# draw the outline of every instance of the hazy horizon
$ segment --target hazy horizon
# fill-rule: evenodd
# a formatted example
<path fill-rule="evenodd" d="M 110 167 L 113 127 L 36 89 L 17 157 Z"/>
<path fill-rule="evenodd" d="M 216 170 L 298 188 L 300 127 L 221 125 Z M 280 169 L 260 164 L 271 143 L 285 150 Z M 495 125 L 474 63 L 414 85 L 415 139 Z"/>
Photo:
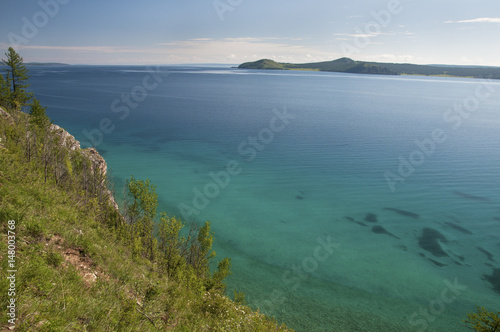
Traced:
<path fill-rule="evenodd" d="M 427 0 L 417 2 L 406 0 L 359 1 L 354 2 L 315 0 L 306 3 L 297 0 L 265 2 L 261 0 L 250 1 L 236 0 L 192 1 L 188 3 L 146 1 L 139 4 L 130 0 L 101 2 L 95 1 L 78 2 L 67 0 L 43 0 L 27 2 L 6 2 L 0 15 L 0 53 L 4 54 L 11 45 L 24 57 L 25 62 L 58 62 L 72 64 L 107 65 L 196 64 L 235 64 L 267 58 L 280 62 L 299 63 L 326 61 L 346 57 L 362 61 L 427 64 L 500 66 L 500 46 L 494 43 L 500 23 L 500 16 L 491 16 L 500 12 L 500 2 L 484 1 L 479 4 L 468 1 L 442 1 L 438 3 Z"/>

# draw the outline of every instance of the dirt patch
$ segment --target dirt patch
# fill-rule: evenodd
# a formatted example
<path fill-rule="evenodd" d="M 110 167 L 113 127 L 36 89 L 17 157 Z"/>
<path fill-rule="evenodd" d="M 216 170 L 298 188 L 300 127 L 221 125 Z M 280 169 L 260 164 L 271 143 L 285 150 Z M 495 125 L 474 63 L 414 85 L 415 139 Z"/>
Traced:
<path fill-rule="evenodd" d="M 86 256 L 85 251 L 81 248 L 75 247 L 71 247 L 64 246 L 64 240 L 58 235 L 54 235 L 49 240 L 46 245 L 52 247 L 52 249 L 56 251 L 61 254 L 65 262 L 62 264 L 70 264 L 77 270 L 79 274 L 82 278 L 87 286 L 90 286 L 98 280 L 96 279 L 103 279 L 108 280 L 107 276 L 94 265 L 90 257 Z"/>

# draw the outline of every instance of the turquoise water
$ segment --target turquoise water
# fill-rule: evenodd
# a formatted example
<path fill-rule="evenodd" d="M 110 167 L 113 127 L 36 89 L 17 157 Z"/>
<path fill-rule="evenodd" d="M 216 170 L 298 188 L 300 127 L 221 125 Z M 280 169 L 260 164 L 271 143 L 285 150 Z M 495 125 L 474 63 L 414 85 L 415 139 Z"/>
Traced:
<path fill-rule="evenodd" d="M 215 234 L 218 257 L 231 256 L 233 274 L 228 281 L 230 294 L 234 288 L 247 294 L 247 303 L 300 331 L 464 331 L 460 321 L 479 304 L 496 311 L 500 307 L 498 271 L 500 267 L 500 115 L 500 82 L 454 78 L 392 77 L 310 72 L 250 71 L 219 67 L 120 67 L 70 66 L 66 67 L 31 67 L 32 87 L 54 121 L 69 131 L 86 146 L 95 145 L 107 161 L 117 192 L 132 173 L 136 178 L 149 178 L 157 185 L 162 210 L 200 223 L 210 219 Z"/>

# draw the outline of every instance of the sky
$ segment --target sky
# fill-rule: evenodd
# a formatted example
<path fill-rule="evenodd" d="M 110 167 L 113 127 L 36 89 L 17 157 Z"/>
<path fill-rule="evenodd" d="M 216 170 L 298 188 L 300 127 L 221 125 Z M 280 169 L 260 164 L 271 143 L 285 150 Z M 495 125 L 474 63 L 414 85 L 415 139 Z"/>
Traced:
<path fill-rule="evenodd" d="M 2 58 L 10 45 L 20 53 L 25 62 L 59 62 L 71 64 L 110 65 L 174 64 L 207 63 L 235 64 L 267 58 L 282 62 L 298 63 L 334 60 L 341 57 L 349 57 L 356 60 L 429 64 L 478 65 L 500 66 L 500 0 L 358 0 L 354 1 L 320 0 L 87 0 L 0 0 L 0 52 Z"/>

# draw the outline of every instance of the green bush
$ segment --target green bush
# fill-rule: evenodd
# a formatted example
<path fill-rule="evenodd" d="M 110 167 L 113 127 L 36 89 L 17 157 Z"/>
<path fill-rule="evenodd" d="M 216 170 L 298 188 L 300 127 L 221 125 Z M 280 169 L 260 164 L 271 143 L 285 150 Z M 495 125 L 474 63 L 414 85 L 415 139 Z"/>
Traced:
<path fill-rule="evenodd" d="M 500 312 L 495 313 L 489 311 L 482 307 L 477 306 L 476 312 L 467 314 L 467 319 L 464 321 L 469 328 L 475 331 L 480 332 L 500 332 Z"/>

